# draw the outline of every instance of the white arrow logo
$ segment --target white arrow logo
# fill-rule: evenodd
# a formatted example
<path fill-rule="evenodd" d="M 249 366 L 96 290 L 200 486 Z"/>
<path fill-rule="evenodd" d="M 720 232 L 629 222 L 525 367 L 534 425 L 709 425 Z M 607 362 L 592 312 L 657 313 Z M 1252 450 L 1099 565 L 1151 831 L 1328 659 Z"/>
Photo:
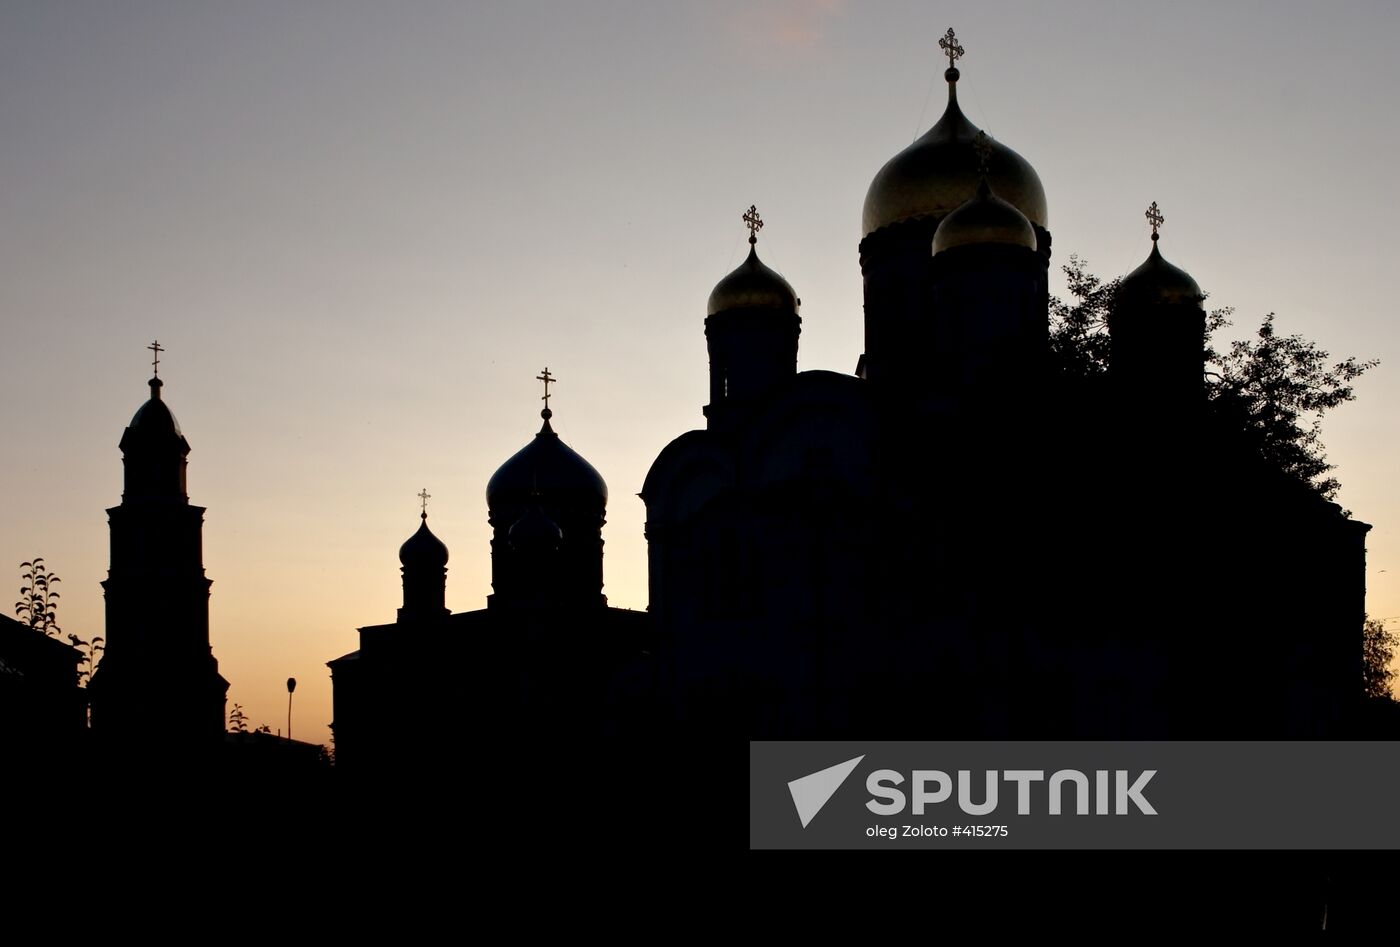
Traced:
<path fill-rule="evenodd" d="M 788 787 L 804 830 L 863 759 L 863 755 L 789 782 Z"/>

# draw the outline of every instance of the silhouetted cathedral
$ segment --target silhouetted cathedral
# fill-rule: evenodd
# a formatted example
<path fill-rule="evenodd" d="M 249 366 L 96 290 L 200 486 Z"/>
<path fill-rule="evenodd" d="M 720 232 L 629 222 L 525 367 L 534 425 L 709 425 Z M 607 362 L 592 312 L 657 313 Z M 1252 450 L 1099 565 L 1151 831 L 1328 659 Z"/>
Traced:
<path fill-rule="evenodd" d="M 797 370 L 798 294 L 754 252 L 711 293 L 705 325 L 711 379 L 706 428 L 680 436 L 663 450 L 645 480 L 651 614 L 665 648 L 660 665 L 673 715 L 683 731 L 766 738 L 869 737 L 916 739 L 1043 738 L 1318 737 L 1337 734 L 1359 697 L 1366 526 L 1263 461 L 1238 424 L 1217 416 L 1204 395 L 1204 297 L 1192 277 L 1164 260 L 1157 246 L 1156 204 L 1148 261 L 1123 280 L 1110 323 L 1112 369 L 1102 377 L 1074 377 L 1050 357 L 1047 278 L 1051 242 L 1044 187 L 1026 160 L 978 130 L 959 109 L 951 32 L 948 107 L 937 125 L 881 168 L 866 194 L 860 255 L 865 294 L 865 350 L 853 375 Z M 761 223 L 750 208 L 751 245 Z"/>
<path fill-rule="evenodd" d="M 497 733 L 543 714 L 579 733 L 618 733 L 639 716 L 674 733 L 757 738 L 1320 738 L 1343 734 L 1361 687 L 1365 525 L 1264 460 L 1242 427 L 1205 397 L 1205 298 L 1192 277 L 1162 258 L 1154 202 L 1148 259 L 1122 281 L 1109 322 L 1111 364 L 1104 374 L 1075 373 L 1054 359 L 1049 340 L 1049 231 L 1045 189 L 1028 161 L 973 126 L 957 104 L 959 46 L 949 30 L 948 108 L 933 128 L 882 167 L 867 191 L 859 253 L 864 282 L 865 349 L 853 374 L 797 370 L 801 302 L 790 284 L 758 259 L 758 209 L 748 209 L 750 254 L 711 293 L 703 326 L 711 370 L 705 428 L 676 437 L 656 459 L 643 484 L 651 593 L 648 617 L 606 609 L 601 592 L 603 480 L 544 425 L 534 441 L 497 471 L 489 485 L 494 591 L 485 610 L 448 617 L 441 596 L 447 551 L 424 526 L 402 547 L 405 599 L 397 624 L 361 628 L 361 650 L 334 662 L 337 745 L 346 763 L 385 760 L 423 720 L 460 721 L 462 708 L 495 707 Z M 436 655 L 471 653 L 461 672 L 438 673 Z"/>
<path fill-rule="evenodd" d="M 89 685 L 92 731 L 107 744 L 164 743 L 167 747 L 216 746 L 223 741 L 225 697 L 229 684 L 220 674 L 210 645 L 208 611 L 211 581 L 205 576 L 202 559 L 203 507 L 190 505 L 186 487 L 186 466 L 190 447 L 162 396 L 162 380 L 150 379 L 150 397 L 135 414 L 122 436 L 124 487 L 121 505 L 109 509 L 111 552 L 109 575 L 103 583 L 106 602 L 106 652 Z"/>
<path fill-rule="evenodd" d="M 562 442 L 551 426 L 552 410 L 544 408 L 541 431 L 494 473 L 486 488 L 491 545 L 493 591 L 484 609 L 451 615 L 444 604 L 448 548 L 427 528 L 426 489 L 420 527 L 400 548 L 404 601 L 394 623 L 360 628 L 360 649 L 332 662 L 337 765 L 355 773 L 387 765 L 445 761 L 444 741 L 461 739 L 468 730 L 477 742 L 522 734 L 589 737 L 622 735 L 646 727 L 652 675 L 646 656 L 646 614 L 608 607 L 603 591 L 603 529 L 608 493 L 604 480 L 586 460 Z"/>

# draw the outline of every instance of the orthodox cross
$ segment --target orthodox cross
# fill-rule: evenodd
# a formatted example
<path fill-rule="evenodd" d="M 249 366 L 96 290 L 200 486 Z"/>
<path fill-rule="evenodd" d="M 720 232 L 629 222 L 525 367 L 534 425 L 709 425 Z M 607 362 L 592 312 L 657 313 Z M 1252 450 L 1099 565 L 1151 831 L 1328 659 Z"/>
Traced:
<path fill-rule="evenodd" d="M 1160 211 L 1157 202 L 1153 201 L 1145 214 L 1146 218 L 1149 222 L 1151 227 L 1151 238 L 1155 243 L 1158 239 L 1158 232 L 1160 227 L 1164 222 L 1164 217 Z"/>
<path fill-rule="evenodd" d="M 426 507 L 427 501 L 432 496 L 427 492 L 426 487 L 416 495 L 420 498 L 423 518 L 426 519 Z"/>
<path fill-rule="evenodd" d="M 955 61 L 963 56 L 965 52 L 964 48 L 958 43 L 954 30 L 950 27 L 945 34 L 939 41 L 939 46 L 949 58 L 949 69 L 955 68 Z"/>
<path fill-rule="evenodd" d="M 146 347 L 153 352 L 153 374 L 158 377 L 159 354 L 166 349 L 164 349 L 157 341 Z"/>
<path fill-rule="evenodd" d="M 756 235 L 763 228 L 764 223 L 755 205 L 751 205 L 749 209 L 745 212 L 742 218 L 745 224 L 750 231 L 749 244 L 756 244 Z"/>
<path fill-rule="evenodd" d="M 549 409 L 548 401 L 550 397 L 549 390 L 549 385 L 558 381 L 555 377 L 551 375 L 547 366 L 540 376 L 536 376 L 536 380 L 542 381 L 544 385 L 544 394 L 542 399 L 545 403 L 545 410 Z"/>
<path fill-rule="evenodd" d="M 990 137 L 984 131 L 979 131 L 973 143 L 973 148 L 979 159 L 979 170 L 981 175 L 985 177 L 988 173 L 988 166 L 990 157 L 993 152 L 993 148 Z"/>

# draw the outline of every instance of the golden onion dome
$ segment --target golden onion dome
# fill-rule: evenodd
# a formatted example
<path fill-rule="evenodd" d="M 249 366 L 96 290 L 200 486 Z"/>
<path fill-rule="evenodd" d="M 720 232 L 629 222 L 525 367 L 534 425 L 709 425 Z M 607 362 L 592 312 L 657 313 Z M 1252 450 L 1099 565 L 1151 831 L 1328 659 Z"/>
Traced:
<path fill-rule="evenodd" d="M 934 254 L 959 246 L 992 244 L 1020 246 L 1032 250 L 1037 249 L 1037 239 L 1033 228 L 1026 216 L 1013 205 L 994 194 L 985 177 L 979 185 L 974 196 L 944 218 L 935 233 L 933 244 Z"/>
<path fill-rule="evenodd" d="M 761 262 L 757 256 L 755 248 L 751 246 L 747 259 L 715 286 L 708 300 L 707 314 L 711 315 L 725 310 L 745 308 L 768 308 L 796 312 L 798 305 L 798 299 L 792 287 L 784 278 Z"/>
<path fill-rule="evenodd" d="M 1187 303 L 1199 305 L 1205 297 L 1198 284 L 1190 274 L 1165 260 L 1158 248 L 1159 228 L 1165 219 L 1154 200 L 1145 215 L 1151 226 L 1152 249 L 1147 260 L 1121 281 L 1118 291 L 1120 298 L 1134 303 L 1165 304 Z"/>
<path fill-rule="evenodd" d="M 942 117 L 929 131 L 887 162 L 876 175 L 867 192 L 863 212 L 863 232 L 866 236 L 885 226 L 922 217 L 940 217 L 951 213 L 975 195 L 981 176 L 980 161 L 972 146 L 980 130 L 962 114 L 956 97 L 957 68 L 949 68 L 945 74 L 949 84 L 948 104 Z M 1005 145 L 993 141 L 986 174 L 996 195 L 1013 205 L 1032 223 L 1048 230 L 1045 191 L 1036 171 L 1025 159 Z"/>
<path fill-rule="evenodd" d="M 1165 260 L 1154 241 L 1152 250 L 1147 260 L 1121 281 L 1119 293 L 1133 301 L 1171 304 L 1188 302 L 1198 304 L 1205 298 L 1196 280 L 1187 272 Z"/>
<path fill-rule="evenodd" d="M 742 218 L 750 231 L 750 251 L 745 261 L 716 284 L 708 300 L 707 316 L 733 309 L 775 309 L 793 313 L 797 312 L 800 302 L 790 284 L 780 275 L 761 262 L 756 253 L 756 235 L 764 224 L 755 206 L 751 206 Z"/>

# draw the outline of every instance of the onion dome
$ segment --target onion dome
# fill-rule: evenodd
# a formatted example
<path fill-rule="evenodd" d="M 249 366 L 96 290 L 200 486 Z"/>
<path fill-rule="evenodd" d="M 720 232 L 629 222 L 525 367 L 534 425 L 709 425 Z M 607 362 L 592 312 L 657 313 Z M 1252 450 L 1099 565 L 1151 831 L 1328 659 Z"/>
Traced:
<path fill-rule="evenodd" d="M 427 525 L 425 511 L 421 515 L 422 521 L 420 527 L 408 540 L 403 543 L 399 551 L 400 562 L 405 568 L 440 569 L 446 566 L 449 556 L 449 551 L 445 544 L 433 534 Z"/>
<path fill-rule="evenodd" d="M 512 548 L 517 551 L 537 551 L 546 552 L 556 550 L 562 538 L 562 532 L 557 524 L 544 513 L 537 502 L 518 520 L 512 525 L 508 532 L 508 540 Z"/>
<path fill-rule="evenodd" d="M 951 213 L 977 194 L 980 178 L 979 159 L 973 146 L 980 130 L 963 115 L 958 103 L 955 87 L 961 73 L 951 65 L 963 52 L 951 30 L 940 42 L 950 58 L 950 67 L 945 73 L 949 90 L 946 112 L 930 130 L 890 160 L 877 173 L 868 190 L 863 209 L 863 233 L 867 235 L 892 224 L 923 217 L 941 217 Z M 1043 185 L 1032 165 L 1010 148 L 993 140 L 987 175 L 992 190 L 1022 213 L 1033 224 L 1047 229 L 1047 208 Z"/>
<path fill-rule="evenodd" d="M 158 377 L 159 353 L 163 350 L 157 341 L 148 347 L 156 354 L 153 360 L 153 377 L 149 380 L 150 398 L 135 413 L 122 435 L 118 445 L 123 455 L 123 503 L 130 499 L 188 502 L 186 482 L 186 460 L 190 447 L 170 409 L 162 399 L 162 380 Z"/>
<path fill-rule="evenodd" d="M 1036 250 L 1037 240 L 1032 224 L 1015 206 L 995 195 L 984 177 L 973 197 L 946 217 L 936 230 L 933 242 L 933 254 L 956 247 L 968 245 L 1010 245 Z"/>
<path fill-rule="evenodd" d="M 756 253 L 756 234 L 764 225 L 754 205 L 743 217 L 750 230 L 750 251 L 745 261 L 721 280 L 714 288 L 708 300 L 707 315 L 713 315 L 726 310 L 750 308 L 780 310 L 786 312 L 796 312 L 801 303 L 792 287 L 784 278 L 761 262 Z"/>
<path fill-rule="evenodd" d="M 1165 260 L 1158 248 L 1159 235 L 1158 230 L 1164 220 L 1154 200 L 1146 215 L 1152 227 L 1152 249 L 1147 260 L 1121 281 L 1119 288 L 1120 298 L 1134 303 L 1167 304 L 1189 303 L 1199 305 L 1205 298 L 1197 282 L 1187 272 Z"/>
<path fill-rule="evenodd" d="M 513 503 L 526 504 L 536 494 L 553 507 L 557 505 L 572 505 L 603 508 L 607 503 L 607 487 L 602 477 L 591 464 L 561 441 L 550 425 L 551 409 L 545 408 L 541 413 L 544 423 L 532 442 L 508 459 L 490 478 L 486 490 L 488 507 L 495 509 Z"/>
<path fill-rule="evenodd" d="M 143 436 L 162 435 L 182 436 L 180 428 L 172 413 L 161 397 L 161 389 L 164 383 L 157 377 L 153 377 L 149 382 L 151 392 L 150 399 L 138 409 L 128 426 L 129 430 Z"/>

